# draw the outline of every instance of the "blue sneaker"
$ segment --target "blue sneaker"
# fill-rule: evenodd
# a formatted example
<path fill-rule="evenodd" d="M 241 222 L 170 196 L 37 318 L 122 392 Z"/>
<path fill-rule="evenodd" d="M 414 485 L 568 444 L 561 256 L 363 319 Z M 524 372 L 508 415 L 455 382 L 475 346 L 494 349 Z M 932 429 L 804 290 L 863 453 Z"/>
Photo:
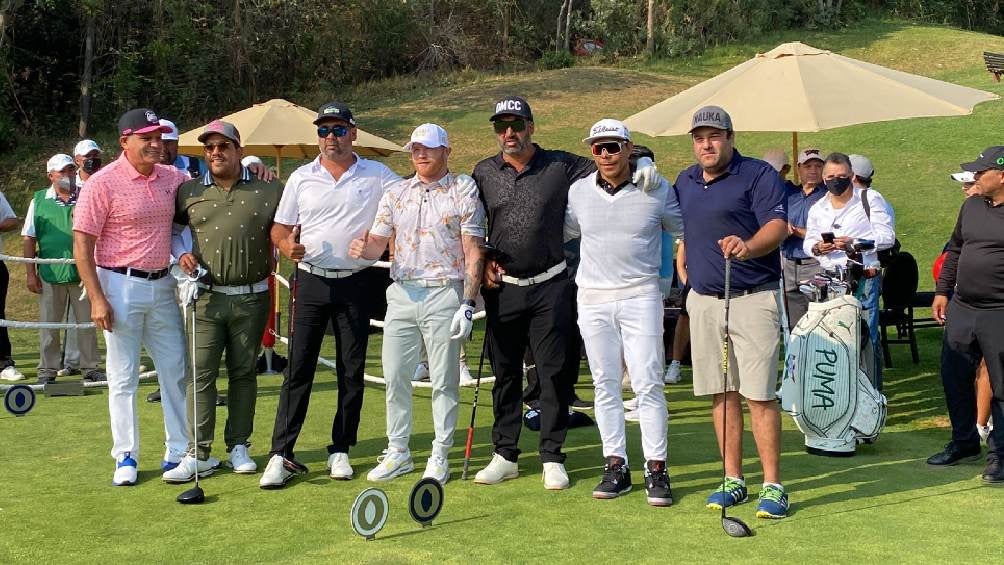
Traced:
<path fill-rule="evenodd" d="M 180 465 L 180 461 L 174 462 L 167 460 L 162 460 L 161 465 L 162 472 L 166 472 L 174 469 Z"/>
<path fill-rule="evenodd" d="M 161 468 L 162 472 L 166 472 L 175 469 L 180 463 L 185 454 L 186 453 L 178 454 L 170 449 L 166 449 L 161 464 Z"/>
<path fill-rule="evenodd" d="M 137 464 L 136 460 L 132 458 L 130 453 L 126 453 L 117 463 L 115 472 L 113 478 L 113 486 L 131 486 L 136 484 L 137 480 Z"/>
<path fill-rule="evenodd" d="M 745 484 L 736 478 L 727 477 L 723 485 L 720 485 L 707 499 L 706 507 L 717 510 L 746 502 L 748 499 L 748 493 Z"/>
<path fill-rule="evenodd" d="M 788 501 L 788 497 L 782 488 L 772 485 L 764 485 L 759 495 L 759 501 L 756 514 L 757 518 L 774 519 L 781 519 L 786 517 L 789 506 Z"/>

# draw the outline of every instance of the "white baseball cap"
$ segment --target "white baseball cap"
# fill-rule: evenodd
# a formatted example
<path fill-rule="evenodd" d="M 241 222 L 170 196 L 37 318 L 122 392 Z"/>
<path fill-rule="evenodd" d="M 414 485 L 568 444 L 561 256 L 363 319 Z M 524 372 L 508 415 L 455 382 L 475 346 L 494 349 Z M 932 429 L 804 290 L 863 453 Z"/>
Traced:
<path fill-rule="evenodd" d="M 799 166 L 813 160 L 817 160 L 821 162 L 825 161 L 820 149 L 816 148 L 806 148 L 799 153 L 796 161 Z"/>
<path fill-rule="evenodd" d="M 74 149 L 74 156 L 84 156 L 93 151 L 101 152 L 100 148 L 96 142 L 90 139 L 84 139 L 77 143 Z"/>
<path fill-rule="evenodd" d="M 864 179 L 871 179 L 874 174 L 874 168 L 869 158 L 859 154 L 853 154 L 849 155 L 853 174 L 858 177 Z"/>
<path fill-rule="evenodd" d="M 179 140 L 179 132 L 177 127 L 172 121 L 164 119 L 160 119 L 159 122 L 161 126 L 170 128 L 172 131 L 162 133 L 161 139 L 164 141 L 168 141 L 171 140 L 175 141 Z"/>
<path fill-rule="evenodd" d="M 606 118 L 597 122 L 590 128 L 588 137 L 583 139 L 583 142 L 591 145 L 595 140 L 607 138 L 610 139 L 618 139 L 626 141 L 631 141 L 630 133 L 627 127 L 621 122 L 617 120 Z"/>
<path fill-rule="evenodd" d="M 245 157 L 241 160 L 241 164 L 245 167 L 254 164 L 264 165 L 263 161 L 259 157 L 252 155 L 250 155 Z"/>
<path fill-rule="evenodd" d="M 962 183 L 975 183 L 975 175 L 973 172 L 965 171 L 956 173 L 950 174 L 951 179 L 957 182 Z"/>
<path fill-rule="evenodd" d="M 779 172 L 786 166 L 790 166 L 789 160 L 787 154 L 784 150 L 775 148 L 767 151 L 763 156 L 762 160 L 771 165 L 775 170 Z"/>
<path fill-rule="evenodd" d="M 71 156 L 64 154 L 55 154 L 48 160 L 46 165 L 47 169 L 47 173 L 61 171 L 68 165 L 75 165 L 73 158 Z"/>
<path fill-rule="evenodd" d="M 431 123 L 425 123 L 418 126 L 413 132 L 409 141 L 404 147 L 405 151 L 410 152 L 414 144 L 420 144 L 427 148 L 450 147 L 447 131 L 438 125 Z"/>

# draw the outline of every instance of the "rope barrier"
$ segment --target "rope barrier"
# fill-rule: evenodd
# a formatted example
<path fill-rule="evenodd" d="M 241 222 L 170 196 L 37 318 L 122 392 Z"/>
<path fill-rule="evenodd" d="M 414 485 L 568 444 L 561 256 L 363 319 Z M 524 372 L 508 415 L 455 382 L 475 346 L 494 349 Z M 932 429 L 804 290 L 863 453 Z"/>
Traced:
<path fill-rule="evenodd" d="M 0 253 L 0 261 L 7 262 L 45 264 L 75 264 L 75 260 L 72 258 L 43 258 L 31 257 L 13 256 Z"/>
<path fill-rule="evenodd" d="M 95 327 L 93 322 L 82 323 L 80 324 L 53 322 L 31 322 L 0 319 L 0 327 L 4 327 L 14 329 L 54 329 L 58 330 L 65 329 L 90 329 Z"/>
<path fill-rule="evenodd" d="M 107 381 L 92 382 L 90 381 L 83 381 L 83 388 L 98 388 L 107 387 Z M 156 378 L 157 374 L 156 371 L 147 371 L 139 373 L 139 379 L 140 381 Z M 37 384 L 28 384 L 34 391 L 43 391 L 45 385 Z M 13 383 L 11 384 L 0 384 L 0 391 L 5 391 L 12 386 L 18 385 L 23 383 Z M 57 382 L 68 382 L 64 379 L 57 379 Z"/>

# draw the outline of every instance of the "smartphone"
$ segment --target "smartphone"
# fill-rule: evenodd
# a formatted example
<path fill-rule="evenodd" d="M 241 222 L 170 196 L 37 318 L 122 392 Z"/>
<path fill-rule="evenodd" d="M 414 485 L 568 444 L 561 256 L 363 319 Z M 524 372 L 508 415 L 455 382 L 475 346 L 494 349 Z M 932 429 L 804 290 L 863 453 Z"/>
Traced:
<path fill-rule="evenodd" d="M 835 236 L 833 232 L 825 232 L 821 234 L 822 240 L 823 242 L 832 244 L 834 241 Z"/>

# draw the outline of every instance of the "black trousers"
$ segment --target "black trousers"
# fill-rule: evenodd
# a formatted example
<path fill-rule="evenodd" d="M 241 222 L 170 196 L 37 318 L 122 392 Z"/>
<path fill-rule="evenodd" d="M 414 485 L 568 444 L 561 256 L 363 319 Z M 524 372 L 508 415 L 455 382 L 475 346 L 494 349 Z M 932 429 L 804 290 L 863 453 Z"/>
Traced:
<path fill-rule="evenodd" d="M 576 303 L 573 298 L 572 313 L 573 322 L 571 329 L 574 335 L 571 339 L 574 344 L 570 353 L 567 357 L 571 380 L 569 384 L 572 388 L 569 403 L 577 397 L 573 388 L 577 384 L 582 354 L 582 341 L 577 323 L 573 323 L 577 319 L 577 312 Z M 528 346 L 524 354 L 523 362 L 528 368 L 525 375 L 526 385 L 522 393 L 523 403 L 528 405 L 535 404 L 540 398 L 541 390 L 532 349 Z M 577 289 L 574 282 L 570 280 L 573 297 L 576 295 Z"/>
<path fill-rule="evenodd" d="M 3 326 L 0 330 L 0 369 L 15 365 L 12 358 L 12 349 L 7 328 Z M 9 283 L 9 273 L 5 263 L 0 262 L 0 317 L 6 320 L 6 315 L 5 311 L 7 294 Z"/>
<path fill-rule="evenodd" d="M 273 432 L 271 453 L 293 458 L 295 444 L 305 419 L 322 341 L 329 323 L 333 326 L 335 337 L 338 393 L 337 410 L 332 424 L 331 443 L 327 448 L 328 453 L 348 452 L 349 447 L 356 444 L 364 391 L 364 370 L 369 332 L 370 304 L 369 274 L 364 270 L 344 279 L 329 279 L 299 270 L 289 365 L 281 388 L 278 408 Z"/>
<path fill-rule="evenodd" d="M 952 427 L 952 441 L 963 447 L 978 446 L 980 440 L 976 426 L 976 412 L 975 375 L 981 355 L 986 361 L 993 395 L 991 406 L 993 420 L 995 425 L 988 439 L 989 451 L 1004 456 L 1004 309 L 981 309 L 968 306 L 953 297 L 948 309 L 943 344 L 941 370 L 942 381 Z"/>
<path fill-rule="evenodd" d="M 541 424 L 539 450 L 542 462 L 564 462 L 561 448 L 567 432 L 568 406 L 572 396 L 574 377 L 569 357 L 574 357 L 576 373 L 579 358 L 575 354 L 577 343 L 573 285 L 566 275 L 559 275 L 548 281 L 526 287 L 504 284 L 498 290 L 484 290 L 492 363 L 496 379 L 493 389 L 494 423 L 492 437 L 496 453 L 510 461 L 517 461 L 520 452 L 518 442 L 522 424 L 521 400 L 523 375 L 522 364 L 524 353 L 528 346 L 535 361 L 540 391 Z"/>

